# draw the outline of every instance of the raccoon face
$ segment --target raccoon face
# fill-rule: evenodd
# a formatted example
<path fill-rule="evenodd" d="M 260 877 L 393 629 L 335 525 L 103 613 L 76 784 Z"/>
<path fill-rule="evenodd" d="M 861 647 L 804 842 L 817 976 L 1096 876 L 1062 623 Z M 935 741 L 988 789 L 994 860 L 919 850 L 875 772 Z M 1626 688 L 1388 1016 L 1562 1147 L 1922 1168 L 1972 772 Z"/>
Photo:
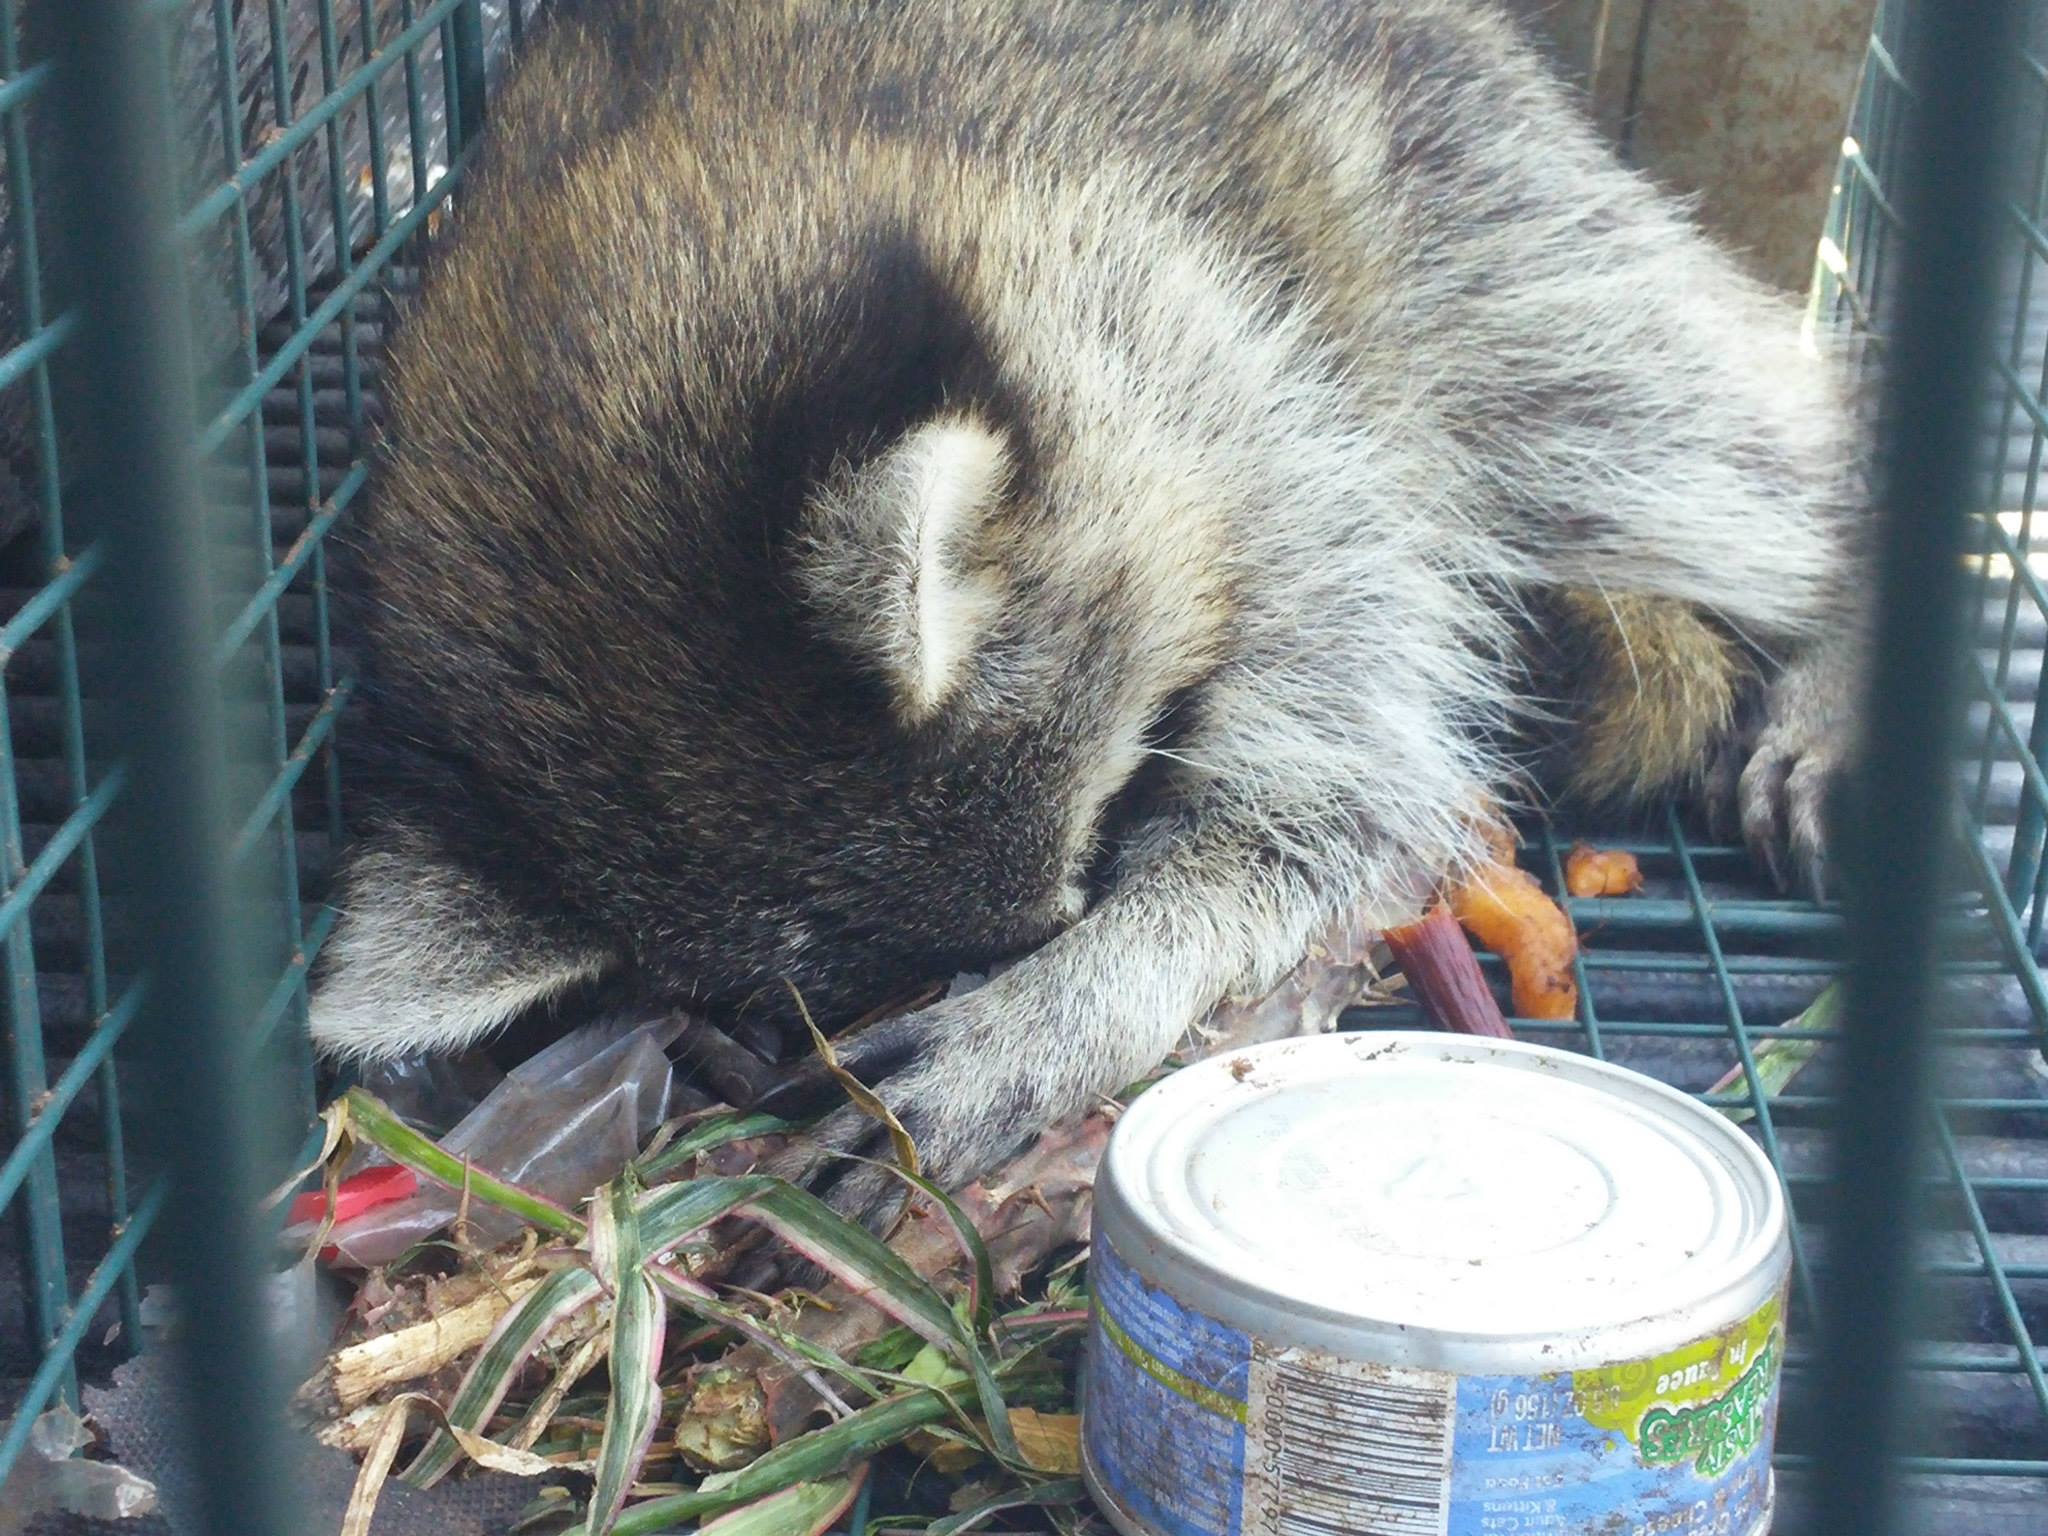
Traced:
<path fill-rule="evenodd" d="M 495 231 L 481 212 L 430 286 L 393 353 L 393 437 L 383 484 L 349 537 L 364 634 L 364 721 L 350 752 L 367 831 L 320 985 L 315 1034 L 357 1052 L 467 1039 L 572 980 L 609 972 L 657 997 L 789 1010 L 792 985 L 822 1022 L 853 1017 L 915 985 L 1039 946 L 1074 920 L 1167 700 L 1212 664 L 1219 613 L 1206 545 L 1141 512 L 1155 498 L 1131 483 L 1130 457 L 1062 432 L 959 261 L 932 258 L 865 214 L 788 246 L 786 270 L 724 272 L 697 219 L 654 253 L 572 231 Z"/>
<path fill-rule="evenodd" d="M 787 805 L 761 825 L 779 853 L 733 865 L 730 836 L 698 838 L 697 853 L 726 863 L 711 882 L 725 899 L 684 954 L 663 945 L 699 986 L 718 976 L 720 992 L 786 981 L 832 1010 L 873 1002 L 878 984 L 984 962 L 1039 945 L 1082 914 L 1113 798 L 1135 775 L 1144 755 L 1104 682 L 1105 658 L 1081 654 L 1014 560 L 1008 523 L 1030 518 L 1006 436 L 970 413 L 937 415 L 857 465 L 836 463 L 809 495 L 787 556 L 796 611 L 816 647 L 803 671 L 813 715 L 780 764 L 761 763 L 720 809 L 698 805 L 729 829 L 756 823 L 761 789 L 780 785 Z M 719 793 L 719 785 L 697 780 L 692 797 Z"/>
<path fill-rule="evenodd" d="M 624 971 L 658 995 L 787 1014 L 793 988 L 820 1021 L 845 1020 L 917 984 L 1040 946 L 1084 912 L 1088 877 L 1113 832 L 1111 809 L 1147 759 L 1146 727 L 1161 709 L 1127 661 L 1133 620 L 1115 605 L 1050 591 L 1017 527 L 1043 522 L 1004 429 L 965 411 L 936 413 L 858 459 L 839 457 L 811 479 L 792 518 L 744 539 L 757 559 L 721 554 L 701 528 L 677 585 L 601 578 L 603 552 L 519 570 L 518 601 L 494 613 L 476 580 L 444 602 L 406 580 L 448 581 L 450 525 L 441 525 L 435 559 L 399 563 L 381 549 L 371 701 L 376 813 L 346 890 L 321 1014 L 329 1020 L 394 1018 L 407 1010 L 383 989 L 354 986 L 386 969 L 445 1013 L 463 988 L 524 1004 L 571 979 Z M 478 951 L 448 986 L 419 983 L 464 948 Z M 500 968 L 539 970 L 532 985 L 475 984 Z"/>

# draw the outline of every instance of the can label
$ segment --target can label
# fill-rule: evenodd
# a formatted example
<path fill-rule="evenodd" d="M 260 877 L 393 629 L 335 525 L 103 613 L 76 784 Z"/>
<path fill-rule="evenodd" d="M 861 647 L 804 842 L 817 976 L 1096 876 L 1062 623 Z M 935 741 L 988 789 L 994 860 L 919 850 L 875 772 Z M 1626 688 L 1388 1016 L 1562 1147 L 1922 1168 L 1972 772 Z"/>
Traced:
<path fill-rule="evenodd" d="M 1769 1462 L 1783 1355 L 1782 1296 L 1772 1298 L 1741 1323 L 1650 1360 L 1537 1376 L 1465 1376 L 1345 1360 L 1321 1352 L 1274 1346 L 1195 1312 L 1141 1279 L 1099 1235 L 1091 1257 L 1095 1304 L 1083 1432 L 1092 1472 L 1127 1513 L 1165 1536 L 1533 1536 L 1594 1531 L 1613 1536 L 1749 1536 L 1770 1508 Z"/>
<path fill-rule="evenodd" d="M 1147 1285 L 1098 1237 L 1089 1257 L 1093 1301 L 1089 1376 L 1084 1405 L 1084 1435 L 1094 1464 L 1127 1508 L 1154 1529 L 1170 1536 L 1234 1536 L 1241 1531 L 1252 1347 L 1249 1336 L 1181 1306 L 1168 1292 Z"/>

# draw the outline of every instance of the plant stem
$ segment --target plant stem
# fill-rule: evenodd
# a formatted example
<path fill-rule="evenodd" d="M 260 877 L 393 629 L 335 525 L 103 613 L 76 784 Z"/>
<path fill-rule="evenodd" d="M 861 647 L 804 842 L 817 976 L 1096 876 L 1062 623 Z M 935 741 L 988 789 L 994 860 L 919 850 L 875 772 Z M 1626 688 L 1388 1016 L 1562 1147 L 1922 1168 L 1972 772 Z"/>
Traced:
<path fill-rule="evenodd" d="M 492 1176 L 448 1152 L 407 1125 L 375 1097 L 360 1088 L 350 1088 L 344 1098 L 351 1124 L 362 1136 L 400 1164 L 455 1191 L 467 1190 L 472 1198 L 512 1213 L 540 1229 L 576 1240 L 584 1238 L 586 1225 L 567 1210 L 540 1196 Z"/>

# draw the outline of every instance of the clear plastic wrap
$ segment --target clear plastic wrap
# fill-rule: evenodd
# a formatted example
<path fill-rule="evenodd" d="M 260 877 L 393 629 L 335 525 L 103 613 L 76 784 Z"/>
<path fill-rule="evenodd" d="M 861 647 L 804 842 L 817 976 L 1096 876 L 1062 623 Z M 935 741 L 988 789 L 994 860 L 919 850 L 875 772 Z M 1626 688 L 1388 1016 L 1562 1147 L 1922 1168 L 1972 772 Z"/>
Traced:
<path fill-rule="evenodd" d="M 69 1407 L 61 1402 L 38 1417 L 28 1433 L 26 1445 L 5 1483 L 5 1497 L 0 1499 L 0 1536 L 17 1536 L 48 1516 L 76 1516 L 95 1521 L 125 1520 L 152 1514 L 157 1509 L 157 1490 L 150 1481 L 114 1463 L 81 1458 L 75 1453 L 94 1442 L 94 1434 Z"/>
<path fill-rule="evenodd" d="M 621 1170 L 668 1115 L 673 1073 L 666 1050 L 688 1023 L 679 1013 L 650 1021 L 610 1021 L 587 1026 L 554 1043 L 512 1070 L 441 1139 L 440 1146 L 485 1171 L 570 1206 Z M 335 1226 L 326 1238 L 337 1262 L 366 1268 L 391 1262 L 407 1249 L 447 1228 L 458 1217 L 460 1192 L 425 1183 L 415 1194 Z M 470 1242 L 491 1247 L 518 1232 L 517 1218 L 473 1201 L 466 1220 Z M 454 1080 L 412 1071 L 400 1080 L 423 1093 L 420 1102 L 448 1105 Z M 303 1240 L 313 1234 L 312 1224 L 301 1224 L 287 1235 Z"/>

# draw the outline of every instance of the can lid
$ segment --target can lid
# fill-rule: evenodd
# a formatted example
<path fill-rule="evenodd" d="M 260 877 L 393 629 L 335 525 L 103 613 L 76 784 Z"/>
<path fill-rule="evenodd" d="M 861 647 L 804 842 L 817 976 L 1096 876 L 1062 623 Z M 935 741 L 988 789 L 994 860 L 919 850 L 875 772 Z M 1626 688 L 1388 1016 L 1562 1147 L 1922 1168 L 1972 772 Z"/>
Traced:
<path fill-rule="evenodd" d="M 1473 1341 L 1560 1338 L 1676 1316 L 1700 1332 L 1699 1307 L 1732 1287 L 1761 1295 L 1779 1279 L 1785 1220 L 1781 1188 L 1766 1159 L 1731 1123 L 1674 1090 L 1633 1072 L 1552 1048 L 1458 1035 L 1370 1032 L 1283 1041 L 1209 1060 L 1175 1074 L 1139 1097 L 1114 1131 L 1099 1184 L 1120 1251 L 1136 1241 L 1159 1284 L 1195 1270 L 1203 1296 L 1237 1299 L 1284 1335 L 1288 1316 L 1309 1312 L 1368 1333 L 1421 1331 Z"/>

